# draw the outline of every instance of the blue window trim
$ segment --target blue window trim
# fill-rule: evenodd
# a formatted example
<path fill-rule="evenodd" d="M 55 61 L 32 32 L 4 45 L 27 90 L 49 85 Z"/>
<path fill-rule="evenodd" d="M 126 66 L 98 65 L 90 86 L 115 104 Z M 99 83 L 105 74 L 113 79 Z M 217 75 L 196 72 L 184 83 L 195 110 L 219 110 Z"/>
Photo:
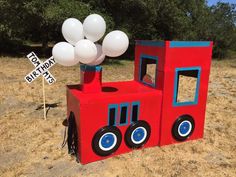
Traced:
<path fill-rule="evenodd" d="M 138 110 L 137 115 L 137 120 L 139 120 L 140 108 L 140 101 L 134 101 L 136 102 L 132 102 L 131 107 L 130 119 L 130 123 L 132 123 L 132 116 L 133 110 L 133 106 L 138 106 L 138 108 L 137 112 Z"/>
<path fill-rule="evenodd" d="M 200 81 L 201 67 L 187 67 L 185 68 L 176 68 L 175 72 L 174 89 L 174 93 L 173 106 L 181 106 L 194 105 L 198 104 L 198 100 L 199 92 Z M 178 72 L 181 71 L 190 71 L 192 70 L 198 70 L 197 80 L 197 84 L 196 88 L 195 93 L 194 101 L 181 102 L 177 102 L 177 97 L 178 79 L 179 79 L 178 76 Z"/>
<path fill-rule="evenodd" d="M 110 125 L 110 109 L 115 108 L 115 116 L 114 125 L 113 126 L 117 125 L 116 124 L 118 109 L 118 104 L 110 104 L 108 107 L 108 125 Z"/>
<path fill-rule="evenodd" d="M 209 47 L 210 45 L 210 41 L 170 41 L 170 48 L 186 47 Z"/>
<path fill-rule="evenodd" d="M 128 123 L 129 115 L 128 117 L 129 107 L 129 103 L 121 103 L 120 105 L 120 109 L 119 120 L 119 125 L 121 126 L 129 124 Z M 121 117 L 121 111 L 123 107 L 126 107 L 127 108 L 126 113 L 126 122 L 124 123 L 120 123 Z"/>
<path fill-rule="evenodd" d="M 152 86 L 150 87 L 156 88 L 157 84 L 156 81 L 157 83 L 157 74 L 158 62 L 158 58 L 157 56 L 153 56 L 149 55 L 141 54 L 140 57 L 139 73 L 139 81 L 145 85 Z M 155 78 L 155 82 L 154 84 L 150 84 L 143 81 L 142 82 L 141 74 L 141 70 L 143 58 L 146 58 L 156 60 L 156 65 Z"/>

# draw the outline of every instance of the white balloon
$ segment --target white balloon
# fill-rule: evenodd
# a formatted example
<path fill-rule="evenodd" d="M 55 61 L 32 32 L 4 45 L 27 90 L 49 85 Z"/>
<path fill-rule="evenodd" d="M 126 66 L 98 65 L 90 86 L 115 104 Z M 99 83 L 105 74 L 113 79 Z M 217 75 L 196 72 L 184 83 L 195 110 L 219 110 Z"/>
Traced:
<path fill-rule="evenodd" d="M 99 44 L 95 44 L 97 49 L 97 53 L 96 60 L 94 62 L 90 63 L 87 64 L 93 66 L 101 64 L 104 60 L 105 58 L 105 56 L 102 51 L 102 46 Z"/>
<path fill-rule="evenodd" d="M 77 59 L 78 57 L 78 60 L 82 63 L 86 64 L 94 62 L 96 59 L 97 53 L 97 49 L 94 43 L 89 40 L 85 39 L 83 39 L 81 40 L 76 43 L 75 50 L 75 55 Z"/>
<path fill-rule="evenodd" d="M 52 54 L 56 62 L 64 66 L 71 66 L 76 64 L 80 61 L 79 60 L 75 58 L 75 56 L 74 47 L 70 44 L 66 42 L 60 42 L 58 43 L 54 46 L 52 50 Z"/>
<path fill-rule="evenodd" d="M 104 18 L 97 14 L 92 14 L 88 16 L 87 16 L 83 23 L 83 28 L 85 37 L 90 40 L 94 42 L 98 41 L 105 33 L 106 29 L 106 24 Z"/>
<path fill-rule="evenodd" d="M 111 57 L 116 57 L 122 55 L 127 49 L 129 45 L 129 41 L 128 36 L 123 32 L 118 30 L 110 32 L 106 35 L 103 41 L 102 48 L 104 54 Z"/>
<path fill-rule="evenodd" d="M 83 27 L 82 23 L 78 20 L 74 18 L 69 18 L 63 22 L 62 28 L 62 32 L 63 36 L 67 42 L 68 41 L 70 44 L 74 45 L 80 40 L 84 38 L 83 31 Z"/>

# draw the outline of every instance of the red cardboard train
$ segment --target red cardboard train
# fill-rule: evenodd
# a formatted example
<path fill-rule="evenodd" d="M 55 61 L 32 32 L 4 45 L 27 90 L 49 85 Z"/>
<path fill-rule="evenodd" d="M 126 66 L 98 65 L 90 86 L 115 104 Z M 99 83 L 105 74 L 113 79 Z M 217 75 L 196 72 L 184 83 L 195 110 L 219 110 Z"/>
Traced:
<path fill-rule="evenodd" d="M 213 43 L 205 41 L 149 41 L 137 40 L 135 48 L 135 57 L 134 80 L 129 81 L 102 83 L 102 66 L 93 66 L 81 65 L 81 83 L 77 85 L 67 85 L 67 91 L 68 143 L 69 153 L 75 154 L 81 165 L 100 160 L 120 154 L 129 152 L 133 149 L 167 145 L 202 138 L 203 136 L 207 94 L 210 70 L 212 50 Z"/>

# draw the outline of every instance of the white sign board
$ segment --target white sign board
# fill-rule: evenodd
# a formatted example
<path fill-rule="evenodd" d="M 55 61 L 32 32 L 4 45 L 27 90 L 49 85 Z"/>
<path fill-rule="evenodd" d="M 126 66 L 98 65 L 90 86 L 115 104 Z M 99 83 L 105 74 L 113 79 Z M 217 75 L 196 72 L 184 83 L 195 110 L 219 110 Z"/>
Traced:
<path fill-rule="evenodd" d="M 25 80 L 29 83 L 33 82 L 33 81 L 41 75 L 43 76 L 48 83 L 49 85 L 53 84 L 56 80 L 53 76 L 48 70 L 50 68 L 56 63 L 53 57 L 51 57 L 44 62 L 42 63 L 39 58 L 38 58 L 34 52 L 31 52 L 31 53 L 27 55 L 27 57 L 30 61 L 35 67 L 35 69 L 28 74 L 25 78 Z"/>

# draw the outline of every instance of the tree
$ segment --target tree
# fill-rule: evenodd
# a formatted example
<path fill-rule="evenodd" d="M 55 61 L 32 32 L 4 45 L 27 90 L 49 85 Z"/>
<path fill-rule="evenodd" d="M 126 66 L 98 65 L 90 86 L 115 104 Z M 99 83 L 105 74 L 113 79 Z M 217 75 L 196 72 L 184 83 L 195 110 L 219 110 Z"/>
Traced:
<path fill-rule="evenodd" d="M 27 28 L 25 29 L 25 33 L 28 39 L 35 41 L 41 41 L 44 49 L 47 47 L 49 41 L 59 40 L 62 39 L 61 30 L 61 26 L 63 22 L 66 18 L 74 17 L 80 19 L 86 17 L 90 12 L 90 8 L 88 5 L 75 0 L 59 0 L 55 1 L 51 0 L 52 1 L 44 0 L 42 1 L 32 0 L 31 3 L 27 3 L 24 7 L 26 12 L 24 17 L 24 21 L 31 22 L 27 24 Z"/>
<path fill-rule="evenodd" d="M 17 38 L 24 40 L 29 40 L 35 42 L 41 42 L 44 49 L 47 48 L 49 41 L 58 40 L 62 39 L 60 31 L 61 26 L 63 22 L 66 18 L 73 17 L 80 19 L 85 18 L 90 12 L 90 5 L 74 0 L 40 0 L 42 1 L 34 0 L 0 0 L 1 9 L 4 13 L 1 17 L 1 30 L 3 34 L 12 39 Z"/>
<path fill-rule="evenodd" d="M 205 0 L 125 0 L 36 0 L 0 0 L 0 9 L 1 13 L 0 20 L 0 37 L 1 43 L 14 40 L 16 39 L 23 42 L 27 40 L 33 42 L 42 43 L 43 48 L 47 48 L 48 42 L 62 41 L 61 26 L 65 18 L 74 17 L 82 21 L 91 13 L 97 13 L 101 15 L 105 18 L 107 25 L 107 32 L 116 29 L 122 30 L 128 34 L 131 46 L 134 45 L 136 39 L 157 40 L 214 40 L 214 57 L 226 57 L 229 50 L 236 50 L 236 38 L 235 5 L 231 5 L 227 3 L 219 3 L 209 8 Z M 131 47 L 129 54 L 133 55 L 133 48 Z M 4 47 L 9 45 L 0 45 Z"/>
<path fill-rule="evenodd" d="M 212 19 L 210 25 L 209 23 L 210 31 L 211 31 L 210 38 L 213 39 L 214 43 L 214 56 L 218 58 L 223 58 L 227 56 L 229 49 L 234 50 L 236 50 L 235 46 L 236 36 L 236 7 L 235 5 L 231 5 L 228 3 L 217 3 L 217 5 L 215 5 L 210 8 L 211 12 L 211 17 Z"/>

